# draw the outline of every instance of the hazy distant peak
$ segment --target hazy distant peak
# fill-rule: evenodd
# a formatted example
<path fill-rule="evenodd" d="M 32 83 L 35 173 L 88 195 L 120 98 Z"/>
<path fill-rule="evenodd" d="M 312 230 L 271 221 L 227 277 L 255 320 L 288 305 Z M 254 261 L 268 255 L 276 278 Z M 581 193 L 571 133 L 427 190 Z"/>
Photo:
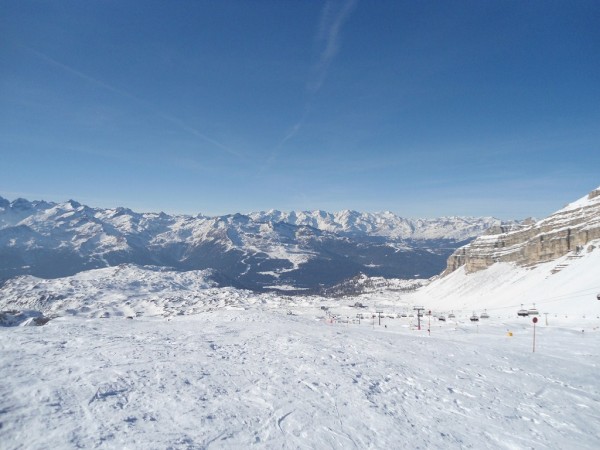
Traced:
<path fill-rule="evenodd" d="M 371 275 L 409 277 L 426 274 L 430 276 L 441 270 L 450 251 L 466 240 L 482 234 L 488 227 L 500 222 L 493 219 L 425 219 L 417 221 L 401 218 L 391 213 L 364 213 L 347 209 L 333 213 L 322 210 L 282 212 L 276 210 L 246 214 L 236 213 L 214 217 L 171 215 L 163 213 L 138 213 L 123 207 L 109 209 L 91 208 L 73 200 L 60 203 L 30 202 L 24 199 L 17 199 L 4 208 L 0 208 L 0 257 L 5 266 L 0 268 L 0 279 L 26 273 L 49 277 L 67 275 L 90 269 L 126 263 L 161 265 L 183 270 L 214 268 L 231 283 L 254 287 L 280 285 L 298 285 L 310 288 L 336 282 L 362 271 Z"/>

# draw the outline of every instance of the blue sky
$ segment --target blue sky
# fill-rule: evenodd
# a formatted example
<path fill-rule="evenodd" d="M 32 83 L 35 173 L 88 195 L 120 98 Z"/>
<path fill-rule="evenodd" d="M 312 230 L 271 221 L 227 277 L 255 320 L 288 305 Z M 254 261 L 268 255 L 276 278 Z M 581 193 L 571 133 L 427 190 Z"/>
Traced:
<path fill-rule="evenodd" d="M 139 211 L 217 214 L 271 209 L 391 211 L 406 217 L 433 217 L 447 215 L 488 215 L 504 218 L 542 217 L 600 186 L 600 2 L 594 1 L 256 1 L 18 1 L 4 1 L 0 6 L 0 196 L 63 201 L 72 198 L 92 206 L 127 206 Z"/>

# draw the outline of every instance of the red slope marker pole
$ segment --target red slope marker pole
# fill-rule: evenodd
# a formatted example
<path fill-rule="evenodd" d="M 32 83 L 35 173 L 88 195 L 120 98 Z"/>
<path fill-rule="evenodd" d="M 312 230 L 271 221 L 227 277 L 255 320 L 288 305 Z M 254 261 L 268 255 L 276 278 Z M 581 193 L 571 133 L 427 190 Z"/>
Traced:
<path fill-rule="evenodd" d="M 538 320 L 537 317 L 535 317 L 532 319 L 534 328 L 533 333 L 533 352 L 535 352 L 535 342 L 536 328 L 536 324 Z"/>

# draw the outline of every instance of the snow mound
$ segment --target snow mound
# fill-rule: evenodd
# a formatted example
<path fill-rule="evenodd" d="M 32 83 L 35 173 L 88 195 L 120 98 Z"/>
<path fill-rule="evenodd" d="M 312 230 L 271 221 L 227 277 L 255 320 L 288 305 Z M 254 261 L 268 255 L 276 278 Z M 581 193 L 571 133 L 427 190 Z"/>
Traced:
<path fill-rule="evenodd" d="M 82 272 L 71 277 L 47 280 L 29 276 L 23 276 L 7 281 L 1 290 L 0 308 L 21 310 L 28 309 L 40 311 L 46 314 L 80 314 L 90 317 L 126 316 L 191 314 L 212 307 L 224 307 L 239 303 L 252 296 L 247 292 L 229 288 L 218 288 L 215 282 L 210 279 L 213 273 L 209 270 L 183 272 L 173 271 L 158 267 L 140 267 L 132 265 L 119 266 Z"/>

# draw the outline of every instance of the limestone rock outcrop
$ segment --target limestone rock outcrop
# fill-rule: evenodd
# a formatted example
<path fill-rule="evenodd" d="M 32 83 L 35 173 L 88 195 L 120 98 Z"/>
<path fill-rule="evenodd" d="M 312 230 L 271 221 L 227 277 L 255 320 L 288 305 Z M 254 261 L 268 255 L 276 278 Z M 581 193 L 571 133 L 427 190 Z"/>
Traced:
<path fill-rule="evenodd" d="M 600 186 L 584 197 L 570 204 L 546 218 L 534 223 L 524 222 L 521 226 L 495 227 L 469 244 L 456 250 L 449 258 L 446 270 L 442 275 L 448 274 L 464 265 L 468 274 L 488 267 L 497 262 L 512 262 L 524 267 L 554 260 L 570 252 L 576 255 L 585 250 L 590 242 L 600 238 Z"/>

